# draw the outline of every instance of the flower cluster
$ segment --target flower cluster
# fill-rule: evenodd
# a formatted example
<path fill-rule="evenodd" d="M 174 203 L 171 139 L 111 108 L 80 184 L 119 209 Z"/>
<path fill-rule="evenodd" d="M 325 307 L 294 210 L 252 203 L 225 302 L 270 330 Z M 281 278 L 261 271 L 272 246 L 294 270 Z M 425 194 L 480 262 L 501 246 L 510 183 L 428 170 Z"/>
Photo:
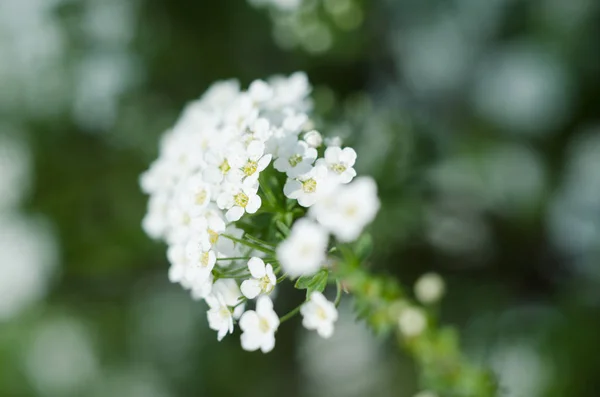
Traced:
<path fill-rule="evenodd" d="M 274 77 L 268 81 L 256 80 L 243 92 L 236 81 L 217 82 L 199 99 L 189 104 L 173 128 L 165 133 L 160 145 L 159 157 L 140 178 L 141 189 L 150 196 L 143 227 L 150 237 L 166 241 L 170 280 L 189 290 L 194 298 L 205 300 L 209 308 L 207 316 L 210 328 L 216 331 L 219 341 L 233 331 L 236 322 L 242 331 L 241 344 L 245 350 L 269 352 L 275 345 L 275 333 L 282 322 L 299 312 L 307 329 L 315 330 L 324 338 L 332 336 L 337 314 L 336 305 L 326 299 L 322 293 L 330 280 L 337 245 L 348 244 L 356 240 L 375 216 L 380 205 L 374 180 L 365 177 L 355 178 L 356 153 L 351 147 L 327 146 L 310 119 L 311 103 L 309 96 L 311 89 L 305 74 L 297 73 L 287 77 Z M 297 279 L 295 287 L 307 290 L 307 300 L 295 310 L 280 318 L 274 310 L 272 296 L 277 284 L 288 278 Z M 247 302 L 256 299 L 255 310 L 246 310 Z M 338 300 L 341 292 L 338 280 Z"/>

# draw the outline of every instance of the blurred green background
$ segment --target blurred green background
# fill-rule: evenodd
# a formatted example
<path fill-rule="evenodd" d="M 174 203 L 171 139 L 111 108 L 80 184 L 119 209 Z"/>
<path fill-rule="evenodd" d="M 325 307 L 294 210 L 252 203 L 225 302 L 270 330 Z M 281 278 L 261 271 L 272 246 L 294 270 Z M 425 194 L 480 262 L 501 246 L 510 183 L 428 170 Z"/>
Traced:
<path fill-rule="evenodd" d="M 187 102 L 198 97 L 215 80 L 236 77 L 244 84 L 258 78 L 304 70 L 314 85 L 316 125 L 327 136 L 339 135 L 359 153 L 357 169 L 378 179 L 383 208 L 372 229 L 376 248 L 368 267 L 395 276 L 409 291 L 419 274 L 437 270 L 448 282 L 448 293 L 440 309 L 442 322 L 460 327 L 464 349 L 474 362 L 491 367 L 499 379 L 502 397 L 598 397 L 600 388 L 600 75 L 600 3 L 596 0 L 305 0 L 297 12 L 279 11 L 276 4 L 259 8 L 243 0 L 0 0 L 0 396 L 116 396 L 131 397 L 222 396 L 412 396 L 419 390 L 412 361 L 395 348 L 394 342 L 374 337 L 363 324 L 354 322 L 350 298 L 343 302 L 335 336 L 327 342 L 301 328 L 296 320 L 278 332 L 276 349 L 268 355 L 241 351 L 237 333 L 220 343 L 206 325 L 205 307 L 168 282 L 165 247 L 148 239 L 139 227 L 147 203 L 138 186 L 138 176 L 156 156 L 159 138 Z M 299 295 L 283 289 L 277 297 L 283 307 L 293 307 Z"/>

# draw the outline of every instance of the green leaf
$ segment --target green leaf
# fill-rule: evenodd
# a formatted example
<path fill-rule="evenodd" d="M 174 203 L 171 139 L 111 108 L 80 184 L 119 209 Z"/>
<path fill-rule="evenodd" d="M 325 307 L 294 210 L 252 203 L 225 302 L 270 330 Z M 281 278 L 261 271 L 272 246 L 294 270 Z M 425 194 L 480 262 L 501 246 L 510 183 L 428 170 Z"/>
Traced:
<path fill-rule="evenodd" d="M 328 278 L 328 270 L 322 270 L 317 273 L 311 276 L 303 276 L 298 279 L 295 284 L 295 288 L 300 289 L 307 289 L 307 299 L 314 291 L 322 292 L 325 288 L 327 284 Z"/>
<path fill-rule="evenodd" d="M 366 233 L 361 235 L 354 245 L 354 251 L 356 255 L 360 262 L 362 262 L 368 258 L 371 254 L 373 250 L 373 240 L 371 234 Z"/>

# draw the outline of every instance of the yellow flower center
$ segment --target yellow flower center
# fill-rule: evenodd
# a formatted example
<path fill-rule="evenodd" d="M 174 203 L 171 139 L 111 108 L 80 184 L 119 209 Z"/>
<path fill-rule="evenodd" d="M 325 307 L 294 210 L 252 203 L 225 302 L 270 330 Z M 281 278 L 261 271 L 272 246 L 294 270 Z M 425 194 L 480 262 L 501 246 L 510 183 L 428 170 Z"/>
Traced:
<path fill-rule="evenodd" d="M 209 261 L 210 257 L 208 252 L 203 252 L 200 258 L 200 263 L 202 267 L 206 267 L 209 265 Z"/>
<path fill-rule="evenodd" d="M 291 157 L 290 157 L 288 161 L 290 165 L 290 166 L 294 167 L 298 165 L 302 160 L 302 156 L 298 155 L 300 154 L 296 154 Z"/>
<path fill-rule="evenodd" d="M 209 240 L 211 244 L 211 245 L 215 245 L 217 242 L 219 238 L 219 234 L 211 229 L 208 229 Z"/>
<path fill-rule="evenodd" d="M 316 311 L 317 317 L 322 320 L 328 319 L 327 318 L 327 314 L 323 308 L 319 306 Z"/>
<path fill-rule="evenodd" d="M 231 314 L 230 310 L 226 307 L 221 307 L 221 310 L 220 308 L 219 313 L 221 317 L 229 317 Z"/>
<path fill-rule="evenodd" d="M 248 205 L 249 199 L 249 198 L 245 193 L 241 192 L 234 196 L 234 200 L 235 204 L 243 208 L 244 208 Z"/>
<path fill-rule="evenodd" d="M 250 176 L 254 174 L 257 170 L 258 166 L 257 162 L 249 160 L 248 161 L 244 166 L 242 169 L 243 173 L 247 176 Z"/>
<path fill-rule="evenodd" d="M 220 171 L 224 174 L 228 173 L 229 172 L 231 168 L 227 160 L 224 160 L 222 164 L 219 167 Z"/>
<path fill-rule="evenodd" d="M 262 291 L 266 293 L 270 293 L 273 289 L 273 285 L 272 285 L 268 276 L 266 275 L 259 280 L 259 285 Z"/>
<path fill-rule="evenodd" d="M 356 215 L 358 211 L 358 207 L 356 205 L 347 206 L 344 212 L 348 217 L 352 217 Z"/>
<path fill-rule="evenodd" d="M 314 193 L 316 190 L 317 186 L 317 182 L 313 179 L 312 178 L 302 182 L 302 188 L 305 193 Z"/>
<path fill-rule="evenodd" d="M 208 193 L 206 189 L 202 189 L 201 191 L 196 194 L 196 204 L 199 205 L 204 205 L 208 196 Z"/>
<path fill-rule="evenodd" d="M 259 329 L 264 333 L 268 332 L 270 329 L 269 323 L 268 322 L 265 318 L 261 317 L 259 320 Z"/>
<path fill-rule="evenodd" d="M 347 170 L 347 167 L 341 163 L 336 163 L 330 167 L 332 170 L 338 174 L 342 174 L 343 172 Z"/>

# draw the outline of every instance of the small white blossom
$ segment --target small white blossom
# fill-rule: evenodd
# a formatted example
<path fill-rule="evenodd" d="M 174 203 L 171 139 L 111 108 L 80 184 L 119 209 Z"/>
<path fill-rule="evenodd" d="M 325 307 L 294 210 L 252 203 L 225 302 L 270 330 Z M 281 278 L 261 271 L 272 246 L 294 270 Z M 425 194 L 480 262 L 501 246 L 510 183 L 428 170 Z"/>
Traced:
<path fill-rule="evenodd" d="M 398 322 L 400 330 L 404 336 L 409 337 L 414 337 L 420 335 L 426 329 L 427 325 L 427 321 L 426 317 L 424 313 L 421 309 L 414 307 L 406 307 L 401 311 L 400 316 Z"/>
<path fill-rule="evenodd" d="M 321 146 L 323 143 L 323 139 L 321 135 L 318 131 L 314 130 L 311 130 L 304 135 L 304 140 L 309 146 L 313 148 L 317 148 Z"/>
<path fill-rule="evenodd" d="M 216 255 L 204 238 L 200 238 L 196 239 L 191 239 L 186 245 L 185 249 L 188 262 L 184 277 L 188 283 L 201 283 L 209 278 L 216 262 Z"/>
<path fill-rule="evenodd" d="M 310 330 L 316 330 L 321 337 L 326 338 L 330 338 L 333 334 L 334 328 L 334 324 L 338 317 L 338 313 L 334 304 L 326 299 L 321 292 L 313 292 L 310 297 L 310 300 L 303 305 L 300 311 L 303 317 L 303 326 Z"/>
<path fill-rule="evenodd" d="M 279 318 L 273 309 L 273 303 L 269 297 L 263 295 L 257 299 L 255 312 L 251 310 L 245 312 L 240 319 L 239 326 L 243 332 L 241 336 L 241 344 L 243 349 L 249 351 L 254 351 L 259 349 L 264 353 L 270 352 L 275 347 L 275 333 L 279 326 L 280 322 Z"/>
<path fill-rule="evenodd" d="M 239 319 L 243 313 L 245 309 L 245 304 L 240 304 L 241 299 L 243 296 L 237 283 L 234 279 L 219 279 L 213 284 L 212 289 L 213 294 L 220 295 L 227 306 L 233 307 L 233 319 Z"/>
<path fill-rule="evenodd" d="M 286 173 L 289 178 L 294 178 L 307 173 L 313 168 L 313 164 L 317 157 L 317 149 L 310 147 L 305 141 L 297 141 L 294 137 L 293 139 L 289 139 L 285 145 L 279 149 L 278 156 L 274 163 L 274 166 L 278 171 Z"/>
<path fill-rule="evenodd" d="M 356 172 L 353 167 L 356 161 L 356 153 L 353 148 L 347 147 L 343 149 L 339 147 L 328 147 L 325 151 L 325 155 L 324 159 L 320 159 L 318 163 L 324 164 L 330 172 L 330 176 L 334 178 L 341 183 L 348 183 L 356 176 Z"/>
<path fill-rule="evenodd" d="M 310 210 L 309 214 L 329 231 L 336 236 L 337 239 L 343 242 L 348 242 L 356 240 L 362 232 L 365 226 L 372 222 L 380 207 L 380 203 L 377 193 L 377 187 L 375 181 L 369 177 L 360 177 L 350 184 L 346 185 L 338 185 L 335 189 L 331 189 L 318 200 Z"/>
<path fill-rule="evenodd" d="M 284 194 L 289 198 L 296 199 L 301 206 L 306 207 L 312 206 L 327 189 L 331 187 L 331 183 L 328 182 L 327 178 L 328 172 L 326 167 L 322 165 L 317 165 L 305 174 L 301 175 L 294 179 L 288 178 L 284 187 Z"/>
<path fill-rule="evenodd" d="M 235 169 L 233 171 L 236 179 L 243 180 L 248 184 L 256 183 L 258 181 L 259 173 L 263 171 L 269 164 L 272 158 L 271 154 L 265 154 L 265 145 L 263 142 L 256 140 L 252 140 L 248 145 L 245 151 L 236 156 L 231 159 L 230 166 Z"/>
<path fill-rule="evenodd" d="M 257 257 L 254 257 L 249 260 L 248 265 L 252 278 L 242 282 L 241 287 L 242 293 L 249 299 L 254 299 L 260 294 L 270 294 L 274 289 L 277 280 L 271 264 L 265 264 L 263 260 Z"/>
<path fill-rule="evenodd" d="M 221 341 L 227 333 L 232 333 L 234 328 L 233 320 L 233 316 L 229 308 L 220 294 L 216 295 L 210 295 L 206 297 L 206 301 L 210 308 L 207 313 L 207 316 L 210 328 L 218 332 L 218 341 Z"/>
<path fill-rule="evenodd" d="M 420 277 L 415 284 L 414 291 L 417 298 L 422 304 L 431 304 L 440 300 L 445 291 L 445 285 L 444 281 L 440 275 L 435 273 L 427 273 Z"/>
<path fill-rule="evenodd" d="M 204 180 L 201 174 L 197 173 L 185 181 L 180 188 L 177 197 L 179 203 L 182 208 L 186 208 L 191 217 L 201 214 L 209 204 L 211 199 L 211 190 L 209 185 Z"/>
<path fill-rule="evenodd" d="M 217 204 L 220 209 L 228 210 L 225 215 L 226 219 L 230 222 L 238 221 L 242 217 L 244 213 L 255 213 L 260 207 L 262 203 L 260 198 L 257 193 L 258 191 L 258 183 L 244 183 L 240 185 L 232 184 L 227 184 L 224 188 L 224 190 L 217 199 Z"/>
<path fill-rule="evenodd" d="M 273 94 L 273 90 L 269 84 L 262 80 L 256 80 L 250 84 L 248 91 L 250 96 L 255 103 L 262 103 L 268 101 L 272 98 Z"/>
<path fill-rule="evenodd" d="M 326 261 L 326 253 L 329 237 L 326 231 L 318 225 L 306 219 L 299 219 L 293 226 L 289 237 L 281 243 L 277 249 L 277 257 L 285 273 L 293 278 L 305 275 L 310 275 L 316 273 Z"/>

